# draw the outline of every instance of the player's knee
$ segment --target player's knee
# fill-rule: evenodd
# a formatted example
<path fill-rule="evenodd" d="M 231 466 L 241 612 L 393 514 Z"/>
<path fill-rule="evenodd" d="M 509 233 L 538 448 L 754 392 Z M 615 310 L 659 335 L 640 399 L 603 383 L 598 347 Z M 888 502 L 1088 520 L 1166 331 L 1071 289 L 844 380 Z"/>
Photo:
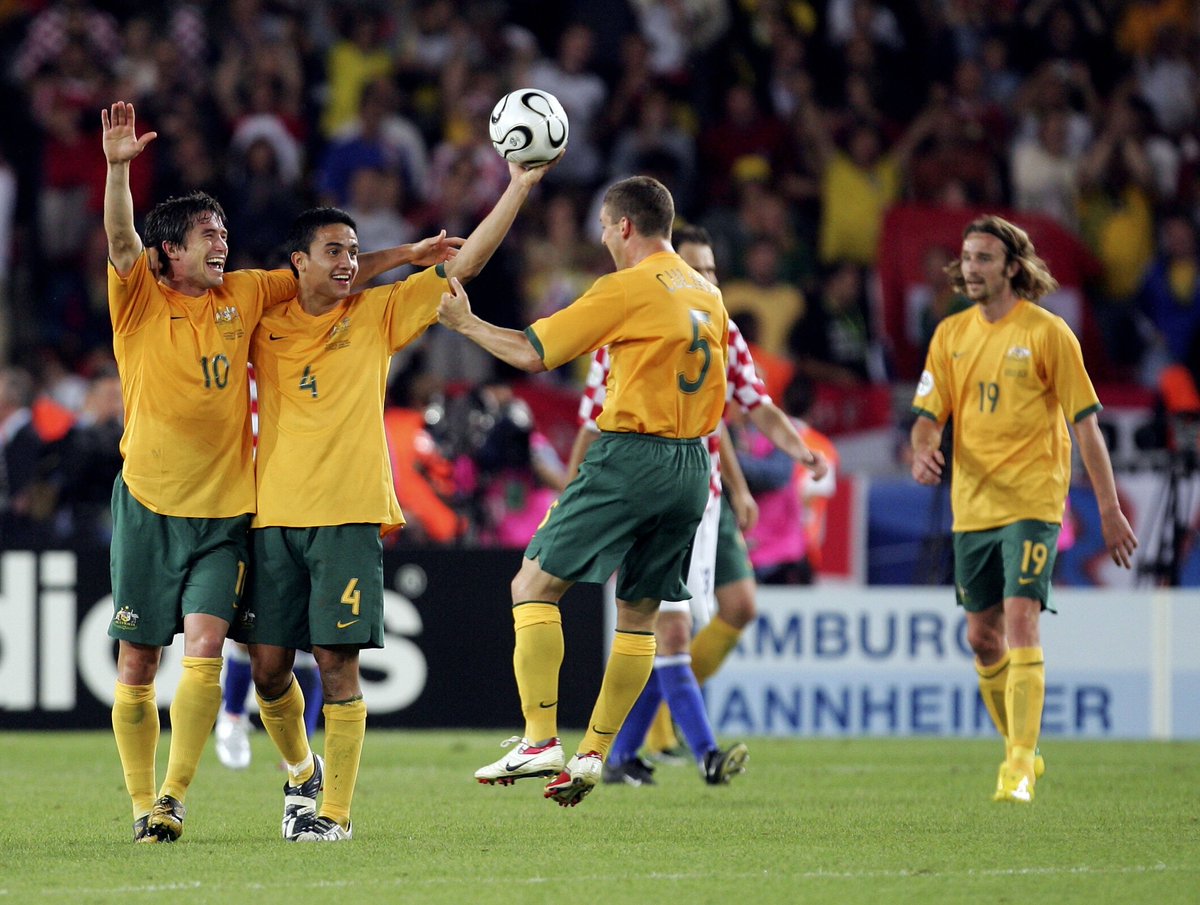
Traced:
<path fill-rule="evenodd" d="M 739 581 L 721 588 L 716 591 L 718 614 L 722 620 L 737 630 L 742 630 L 754 620 L 757 614 L 753 584 L 747 581 Z"/>
<path fill-rule="evenodd" d="M 657 654 L 661 656 L 677 655 L 688 652 L 690 646 L 691 631 L 690 620 L 687 613 L 659 612 L 656 630 Z"/>
<path fill-rule="evenodd" d="M 968 628 L 967 637 L 968 643 L 976 657 L 981 663 L 988 664 L 994 663 L 1003 655 L 1005 644 L 1003 633 L 990 625 L 975 625 Z"/>

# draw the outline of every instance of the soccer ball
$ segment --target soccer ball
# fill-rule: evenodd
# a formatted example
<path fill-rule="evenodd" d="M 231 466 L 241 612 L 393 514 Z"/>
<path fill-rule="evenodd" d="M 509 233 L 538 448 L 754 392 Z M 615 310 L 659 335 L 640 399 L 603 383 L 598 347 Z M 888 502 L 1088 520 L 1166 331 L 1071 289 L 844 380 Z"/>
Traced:
<path fill-rule="evenodd" d="M 567 143 L 569 128 L 567 115 L 555 96 L 539 89 L 523 88 L 512 92 L 500 99 L 491 112 L 489 126 L 490 138 L 497 152 L 507 160 L 529 167 L 545 164 L 557 157 Z"/>

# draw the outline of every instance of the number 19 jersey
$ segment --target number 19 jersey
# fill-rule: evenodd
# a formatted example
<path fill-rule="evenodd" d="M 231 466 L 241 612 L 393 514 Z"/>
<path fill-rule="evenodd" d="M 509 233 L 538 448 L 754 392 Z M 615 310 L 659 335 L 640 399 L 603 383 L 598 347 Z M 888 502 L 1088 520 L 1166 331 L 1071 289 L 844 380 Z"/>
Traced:
<path fill-rule="evenodd" d="M 941 424 L 953 415 L 952 504 L 955 531 L 986 530 L 1029 519 L 1061 524 L 1069 482 L 1071 442 L 1065 419 L 1073 423 L 1102 408 L 1083 363 L 1079 342 L 1062 319 L 1032 303 L 1023 300 L 995 324 L 987 321 L 977 306 L 944 319 L 936 328 L 913 402 L 912 412 Z"/>

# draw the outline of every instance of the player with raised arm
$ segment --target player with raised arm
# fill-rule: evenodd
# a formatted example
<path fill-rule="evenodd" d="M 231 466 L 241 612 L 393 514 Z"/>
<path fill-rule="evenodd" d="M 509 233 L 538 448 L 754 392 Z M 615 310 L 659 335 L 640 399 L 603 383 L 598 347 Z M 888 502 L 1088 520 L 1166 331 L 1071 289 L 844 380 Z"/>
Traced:
<path fill-rule="evenodd" d="M 711 461 L 710 498 L 693 543 L 687 582 L 692 601 L 662 602 L 656 631 L 657 649 L 654 671 L 618 734 L 604 766 L 603 781 L 634 785 L 653 784 L 652 767 L 636 755 L 662 702 L 666 703 L 679 726 L 706 782 L 721 785 L 744 769 L 747 747 L 739 742 L 724 750 L 719 749 L 701 695 L 691 656 L 692 628 L 709 626 L 715 599 L 720 634 L 737 636 L 754 615 L 753 573 L 738 526 L 749 528 L 757 509 L 722 429 L 706 438 Z M 823 458 L 807 448 L 787 415 L 775 406 L 756 370 L 751 353 L 732 319 L 729 324 L 727 399 L 741 406 L 772 440 L 819 479 L 826 473 Z M 571 453 L 570 471 L 576 470 L 584 454 L 599 433 L 596 420 L 604 405 L 609 374 L 608 349 L 596 351 L 579 408 L 581 426 Z M 676 227 L 671 238 L 679 256 L 705 278 L 717 286 L 715 262 L 708 233 L 701 228 L 685 225 Z M 733 471 L 732 505 L 723 494 L 722 469 Z M 710 667 L 705 662 L 705 679 L 715 671 L 723 655 Z M 750 582 L 748 602 L 740 583 Z M 724 655 L 734 645 L 719 644 Z M 722 593 L 733 586 L 739 593 Z"/>
<path fill-rule="evenodd" d="M 525 777 L 552 777 L 543 794 L 563 806 L 576 806 L 599 782 L 604 756 L 651 673 L 655 651 L 654 629 L 660 600 L 685 600 L 691 597 L 683 581 L 688 550 L 708 500 L 709 459 L 702 439 L 716 429 L 724 406 L 728 318 L 718 289 L 685 264 L 670 245 L 675 206 L 668 190 L 655 179 L 634 176 L 609 187 L 600 209 L 601 239 L 617 267 L 572 304 L 522 331 L 501 329 L 472 314 L 465 292 L 456 284 L 443 298 L 439 320 L 506 362 L 528 372 L 548 371 L 608 344 L 612 361 L 610 392 L 599 421 L 601 435 L 589 449 L 578 471 L 531 540 L 512 586 L 515 638 L 514 668 L 525 725 L 515 753 L 475 771 L 480 782 L 507 784 Z M 563 637 L 559 601 L 575 581 L 603 582 L 618 570 L 616 631 L 598 698 L 576 754 L 565 763 L 558 733 L 558 678 L 563 659 Z"/>
<path fill-rule="evenodd" d="M 916 418 L 911 434 L 913 479 L 929 487 L 941 483 L 946 463 L 940 448 L 944 424 L 953 417 L 951 492 L 957 602 L 966 611 L 967 639 L 975 655 L 981 697 L 1006 744 L 993 799 L 1030 804 L 1043 765 L 1037 751 L 1045 692 L 1044 656 L 1039 633 L 1040 612 L 1050 608 L 1050 582 L 1070 477 L 1071 451 L 1070 422 L 1099 505 L 1103 538 L 1114 562 L 1128 569 L 1137 540 L 1119 505 L 1110 459 L 1095 415 L 1102 408 L 1085 368 L 1079 342 L 1062 319 L 1037 305 L 1038 299 L 1058 287 L 1024 230 L 1000 217 L 983 216 L 965 227 L 960 258 L 946 267 L 952 285 L 974 303 L 971 308 L 944 319 L 937 325 L 912 405 Z"/>
<path fill-rule="evenodd" d="M 136 134 L 134 106 L 120 101 L 101 111 L 102 146 L 108 164 L 103 215 L 108 244 L 108 297 L 126 418 L 121 445 L 123 467 L 114 484 L 111 562 L 114 614 L 107 633 L 119 643 L 112 723 L 134 816 L 133 837 L 138 842 L 172 842 L 182 835 L 186 794 L 219 709 L 223 642 L 236 612 L 248 561 L 246 535 L 255 503 L 247 366 L 250 337 L 265 308 L 294 296 L 297 282 L 289 271 L 225 271 L 229 246 L 223 209 L 213 197 L 197 192 L 158 204 L 145 218 L 145 247 L 135 228 L 128 169 L 157 133 Z M 155 756 L 160 728 L 154 685 L 162 650 L 181 631 L 184 636 L 183 672 L 171 705 L 171 747 L 164 783 L 156 794 Z M 375 274 L 410 259 L 410 246 L 375 255 L 369 268 Z M 449 247 L 444 235 L 422 247 Z M 152 266 L 147 248 L 155 250 L 158 266 Z"/>
<path fill-rule="evenodd" d="M 451 259 L 394 284 L 355 293 L 352 289 L 358 267 L 358 241 L 353 218 L 336 208 L 306 210 L 294 223 L 288 241 L 291 265 L 300 283 L 295 297 L 267 312 L 253 339 L 252 356 L 259 386 L 260 432 L 256 466 L 258 505 L 251 532 L 254 566 L 240 626 L 248 643 L 261 719 L 287 765 L 282 833 L 288 841 L 334 842 L 352 838 L 351 808 L 365 735 L 367 713 L 359 675 L 360 650 L 383 646 L 382 536 L 405 523 L 396 497 L 382 413 L 391 356 L 435 324 L 443 291 L 477 275 L 501 243 L 530 191 L 548 171 L 509 164 L 510 183 L 498 202 Z M 292 672 L 296 650 L 311 650 L 319 666 L 324 698 L 325 758 L 313 754 L 304 727 L 304 696 Z"/>

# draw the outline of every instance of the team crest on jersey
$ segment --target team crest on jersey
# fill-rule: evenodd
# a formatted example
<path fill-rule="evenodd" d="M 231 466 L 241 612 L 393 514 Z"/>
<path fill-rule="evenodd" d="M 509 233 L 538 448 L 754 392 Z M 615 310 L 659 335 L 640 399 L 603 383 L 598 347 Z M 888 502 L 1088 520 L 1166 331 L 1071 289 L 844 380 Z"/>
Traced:
<path fill-rule="evenodd" d="M 1028 373 L 1028 366 L 1032 357 L 1031 349 L 1021 346 L 1014 346 L 1006 352 L 1005 359 L 1004 375 L 1012 377 L 1025 377 Z"/>
<path fill-rule="evenodd" d="M 341 319 L 338 323 L 333 326 L 329 333 L 327 344 L 325 348 L 328 351 L 344 348 L 350 345 L 350 341 L 348 335 L 351 324 L 351 318 L 347 315 Z"/>
<path fill-rule="evenodd" d="M 243 328 L 239 310 L 234 306 L 226 306 L 215 310 L 215 322 L 223 337 L 227 340 L 235 340 L 241 338 L 245 332 Z"/>
<path fill-rule="evenodd" d="M 112 621 L 113 626 L 118 629 L 127 631 L 136 629 L 140 620 L 139 614 L 135 613 L 127 606 L 122 606 L 115 614 Z"/>

